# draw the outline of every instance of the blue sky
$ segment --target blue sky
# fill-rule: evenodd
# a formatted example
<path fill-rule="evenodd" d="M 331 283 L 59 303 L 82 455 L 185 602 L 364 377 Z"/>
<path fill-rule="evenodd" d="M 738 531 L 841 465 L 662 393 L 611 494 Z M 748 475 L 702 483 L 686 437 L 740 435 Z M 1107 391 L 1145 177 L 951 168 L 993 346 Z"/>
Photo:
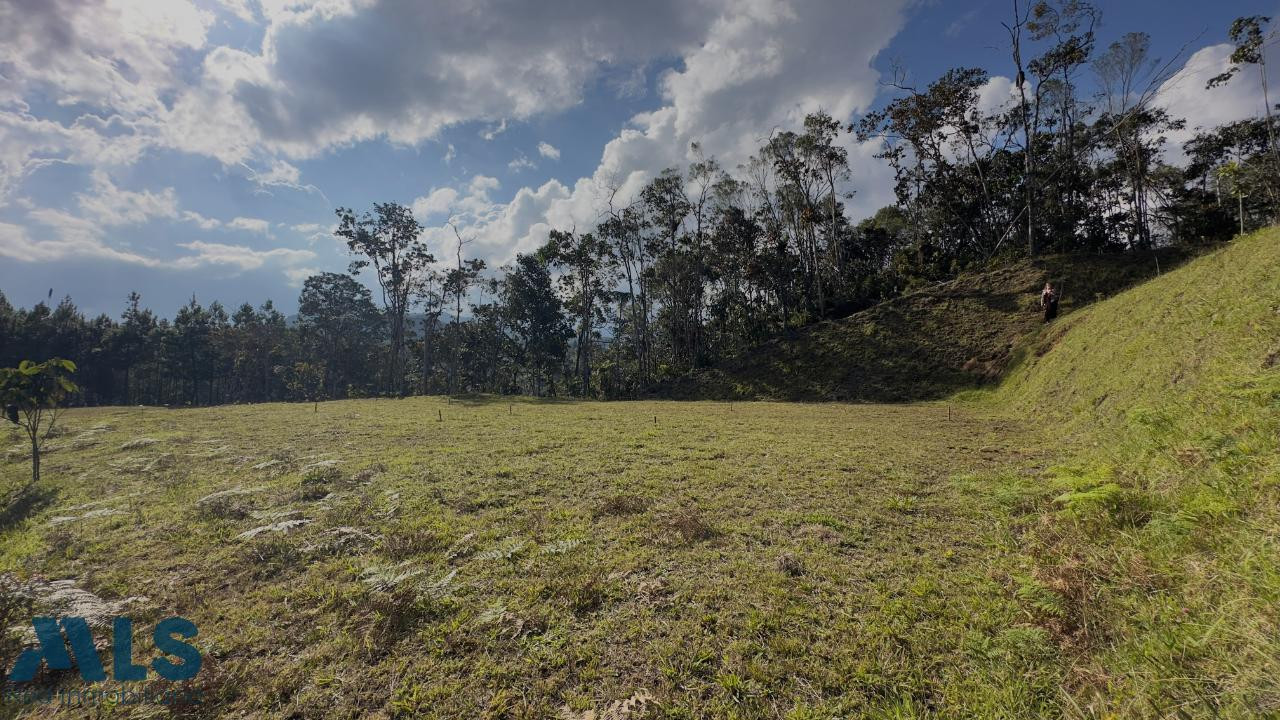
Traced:
<path fill-rule="evenodd" d="M 193 296 L 230 305 L 267 300 L 292 313 L 302 279 L 313 272 L 346 268 L 346 250 L 329 234 L 335 205 L 364 209 L 377 200 L 413 205 L 436 256 L 452 257 L 451 218 L 472 241 L 467 250 L 496 266 L 543 242 L 550 227 L 590 226 L 614 189 L 623 200 L 663 167 L 687 164 L 695 140 L 730 168 L 745 159 L 773 127 L 792 127 L 815 108 L 849 120 L 892 97 L 880 83 L 896 63 L 922 85 L 956 64 L 983 67 L 992 74 L 991 103 L 1008 99 L 1008 38 L 1000 24 L 1012 10 L 1008 1 L 701 0 L 420 3 L 409 0 L 0 0 L 0 291 L 18 306 L 69 294 L 86 312 L 118 315 L 130 289 L 164 317 Z M 1260 113 L 1260 84 L 1250 75 L 1206 96 L 1202 81 L 1224 67 L 1226 28 L 1238 14 L 1280 15 L 1277 2 L 1213 2 L 1101 2 L 1103 45 L 1134 29 L 1151 33 L 1154 56 L 1177 59 L 1178 75 L 1161 88 L 1160 100 L 1194 128 Z M 871 157 L 875 149 L 846 138 L 854 170 L 848 211 L 855 219 L 892 200 L 888 170 Z"/>

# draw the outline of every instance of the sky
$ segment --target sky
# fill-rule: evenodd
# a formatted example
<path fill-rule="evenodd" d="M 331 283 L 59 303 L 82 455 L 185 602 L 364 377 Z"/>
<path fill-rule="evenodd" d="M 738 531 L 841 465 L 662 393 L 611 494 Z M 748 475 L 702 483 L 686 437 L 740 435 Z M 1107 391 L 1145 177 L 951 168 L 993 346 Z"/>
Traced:
<path fill-rule="evenodd" d="M 464 2 L 386 0 L 0 0 L 0 292 L 19 307 L 69 295 L 85 313 L 119 315 L 131 289 L 163 317 L 191 299 L 234 306 L 268 300 L 293 313 L 303 279 L 320 271 L 344 272 L 352 257 L 332 233 L 335 207 L 368 210 L 375 201 L 408 204 L 426 228 L 423 238 L 441 261 L 454 257 L 453 221 L 468 242 L 465 253 L 497 267 L 543 244 L 550 228 L 591 228 L 610 201 L 624 202 L 664 167 L 688 166 L 693 142 L 730 169 L 750 156 L 773 129 L 797 129 L 805 114 L 821 109 L 848 122 L 894 98 L 886 82 L 897 68 L 921 86 L 955 65 L 982 67 L 992 75 L 982 99 L 993 108 L 1009 100 L 1012 84 L 1006 30 L 1013 3 L 993 0 L 468 0 Z M 1199 128 L 1257 115 L 1264 109 L 1256 72 L 1206 94 L 1203 82 L 1227 67 L 1227 27 L 1239 15 L 1280 16 L 1278 0 L 1207 3 L 1187 0 L 1102 0 L 1101 47 L 1133 30 L 1151 33 L 1153 55 L 1174 64 L 1156 99 L 1189 126 L 1171 140 L 1175 146 Z M 890 170 L 873 157 L 876 147 L 844 136 L 852 167 L 847 214 L 855 221 L 893 201 Z M 1278 42 L 1267 56 L 1280 68 Z"/>

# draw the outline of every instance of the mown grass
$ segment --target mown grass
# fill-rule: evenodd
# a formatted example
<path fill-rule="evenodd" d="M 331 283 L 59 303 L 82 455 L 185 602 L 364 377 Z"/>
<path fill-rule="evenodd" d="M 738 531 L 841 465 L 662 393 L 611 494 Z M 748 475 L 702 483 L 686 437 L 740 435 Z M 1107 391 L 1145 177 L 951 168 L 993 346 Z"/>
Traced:
<path fill-rule="evenodd" d="M 977 489 L 950 483 L 952 475 L 1002 466 L 1026 469 L 1042 461 L 1014 422 L 939 405 L 856 406 L 749 403 L 607 403 L 410 399 L 265 406 L 185 410 L 105 409 L 75 411 L 45 467 L 56 500 L 0 535 L 0 570 L 22 577 L 70 578 L 107 600 L 143 594 L 148 600 L 129 609 L 139 627 L 176 613 L 196 621 L 206 664 L 199 677 L 214 697 L 205 714 L 319 717 L 587 717 L 633 698 L 631 717 L 1025 716 L 1049 711 L 1058 692 L 1051 637 L 1022 610 L 1011 579 L 1022 571 L 1009 529 L 1013 511 Z M 243 539 L 245 530 L 291 519 L 311 522 Z M 18 459 L 1 466 L 7 480 L 19 480 L 25 467 Z M 122 513 L 83 518 L 93 508 Z M 198 502 L 213 492 L 243 490 Z"/>
<path fill-rule="evenodd" d="M 944 402 L 903 405 L 510 401 L 497 398 L 378 400 L 184 410 L 107 408 L 74 411 L 45 464 L 44 494 L 6 516 L 0 535 L 0 572 L 21 580 L 70 578 L 107 601 L 124 601 L 139 627 L 176 613 L 197 622 L 209 704 L 179 712 L 210 717 L 677 718 L 1265 717 L 1280 712 L 1278 598 L 1280 346 L 1279 238 L 1275 230 L 1252 236 L 1137 288 L 1064 317 L 1014 349 L 1014 371 L 1000 388 Z M 0 483 L 22 483 L 26 457 L 17 451 L 0 463 Z M 156 707 L 102 709 L 104 717 L 144 716 Z M 73 687 L 79 681 L 57 673 L 38 682 Z M 138 632 L 137 656 L 152 654 L 145 632 Z M 8 705 L 6 715 L 52 711 Z"/>

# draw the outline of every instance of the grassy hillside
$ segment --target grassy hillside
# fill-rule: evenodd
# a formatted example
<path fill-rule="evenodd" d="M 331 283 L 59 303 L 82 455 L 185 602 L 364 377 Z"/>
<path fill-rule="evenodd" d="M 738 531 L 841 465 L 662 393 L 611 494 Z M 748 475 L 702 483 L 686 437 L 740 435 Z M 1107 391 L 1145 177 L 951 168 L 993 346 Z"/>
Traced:
<path fill-rule="evenodd" d="M 1272 228 L 1246 237 L 1159 278 L 1080 311 L 1037 334 L 1015 360 L 1016 367 L 997 391 L 986 394 L 980 402 L 1040 419 L 1047 442 L 1065 442 L 1064 463 L 1030 482 L 1014 482 L 1026 503 L 1034 498 L 1047 521 L 1027 529 L 1020 541 L 1037 562 L 1033 577 L 1025 579 L 1024 596 L 1037 599 L 1041 624 L 1055 629 L 1073 664 L 1064 682 L 1085 715 L 1112 713 L 1122 717 L 1162 716 L 1154 710 L 1179 708 L 1192 717 L 1280 717 L 1280 475 L 1280 229 Z"/>
<path fill-rule="evenodd" d="M 661 395 L 678 398 L 875 401 L 886 402 L 940 398 L 961 389 L 988 383 L 1002 374 L 1019 342 L 1040 327 L 1039 292 L 1048 279 L 1063 290 L 1062 312 L 1068 312 L 1157 274 L 1158 268 L 1169 269 L 1183 258 L 1179 253 L 1163 251 L 1130 255 L 1053 256 L 1024 261 L 989 272 L 967 276 L 903 296 L 846 318 L 818 323 L 759 346 L 713 368 L 689 374 L 663 387 Z"/>

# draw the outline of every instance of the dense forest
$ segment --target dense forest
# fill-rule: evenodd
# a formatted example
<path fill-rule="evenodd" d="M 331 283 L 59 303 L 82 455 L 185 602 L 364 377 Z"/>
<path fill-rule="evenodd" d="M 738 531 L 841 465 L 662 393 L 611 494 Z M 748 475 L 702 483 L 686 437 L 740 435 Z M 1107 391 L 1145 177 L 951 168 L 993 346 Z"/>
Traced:
<path fill-rule="evenodd" d="M 624 398 L 644 395 L 669 378 L 719 361 L 789 329 L 852 312 L 961 272 L 1040 253 L 1129 253 L 1166 245 L 1205 246 L 1277 220 L 1280 210 L 1280 154 L 1272 114 L 1199 132 L 1182 148 L 1185 161 L 1169 164 L 1167 135 L 1185 124 L 1161 109 L 1159 91 L 1171 68 L 1149 57 L 1149 37 L 1134 32 L 1105 47 L 1095 47 L 1096 10 L 1087 2 L 1037 3 L 1008 25 L 1014 100 L 995 110 L 984 109 L 980 94 L 990 79 L 986 70 L 956 67 L 922 88 L 895 76 L 896 99 L 850 126 L 821 112 L 809 115 L 797 131 L 774 131 L 747 164 L 728 169 L 693 146 L 691 166 L 665 170 L 625 203 L 615 191 L 595 227 L 552 230 L 544 246 L 497 269 L 467 255 L 467 240 L 459 229 L 448 257 L 433 257 L 421 240 L 423 228 L 407 207 L 379 203 L 365 213 L 339 207 L 335 234 L 346 242 L 354 258 L 348 274 L 322 273 L 305 279 L 296 318 L 286 317 L 269 302 L 230 309 L 192 299 L 169 319 L 157 317 L 129 292 L 120 318 L 86 318 L 70 299 L 17 309 L 0 295 L 0 368 L 30 358 L 65 357 L 77 362 L 83 403 L 187 405 L 413 394 L 479 392 Z M 894 173 L 897 202 L 855 225 L 846 218 L 849 139 L 876 143 Z M 1233 23 L 1233 69 L 1209 82 L 1210 90 L 1244 72 L 1265 74 L 1262 16 Z"/>

